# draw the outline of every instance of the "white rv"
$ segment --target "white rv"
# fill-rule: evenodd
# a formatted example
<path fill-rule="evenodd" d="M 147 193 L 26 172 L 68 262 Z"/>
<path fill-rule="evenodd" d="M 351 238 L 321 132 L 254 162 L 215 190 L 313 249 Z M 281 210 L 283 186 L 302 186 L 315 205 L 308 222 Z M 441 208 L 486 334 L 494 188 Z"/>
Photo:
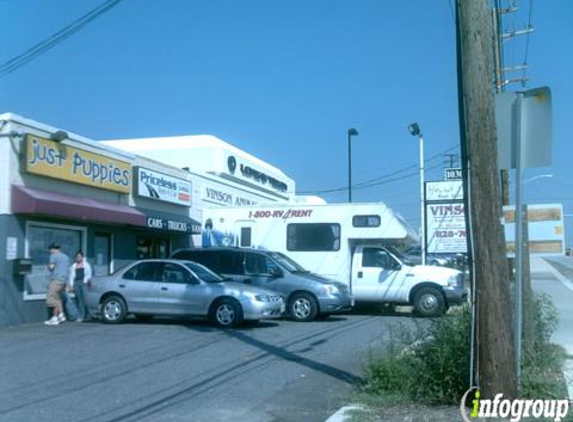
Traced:
<path fill-rule="evenodd" d="M 254 207 L 203 209 L 203 223 L 202 246 L 229 246 L 266 249 L 284 253 L 312 272 L 348 284 L 355 300 L 359 302 L 375 302 L 413 305 L 419 314 L 427 316 L 439 315 L 445 311 L 449 305 L 462 303 L 466 298 L 467 292 L 463 285 L 463 273 L 449 268 L 414 265 L 399 253 L 395 246 L 411 243 L 418 238 L 403 218 L 381 203 L 368 204 L 326 204 L 322 205 L 272 204 Z"/>

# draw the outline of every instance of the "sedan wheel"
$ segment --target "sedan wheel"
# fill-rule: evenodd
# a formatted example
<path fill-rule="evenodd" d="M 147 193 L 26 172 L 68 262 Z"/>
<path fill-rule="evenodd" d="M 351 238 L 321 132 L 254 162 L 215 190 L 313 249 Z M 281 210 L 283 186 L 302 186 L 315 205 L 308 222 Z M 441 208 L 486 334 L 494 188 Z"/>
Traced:
<path fill-rule="evenodd" d="M 230 299 L 223 299 L 216 304 L 213 309 L 212 314 L 212 320 L 218 325 L 223 328 L 227 328 L 235 326 L 241 322 L 243 318 L 241 306 L 237 302 Z"/>
<path fill-rule="evenodd" d="M 124 300 L 120 297 L 116 296 L 111 296 L 104 300 L 102 304 L 101 311 L 102 318 L 105 323 L 113 324 L 117 324 L 123 322 L 127 314 L 127 307 Z"/>
<path fill-rule="evenodd" d="M 290 315 L 294 320 L 302 322 L 306 322 L 311 321 L 315 319 L 318 312 L 318 307 L 315 299 L 310 295 L 306 293 L 298 293 L 293 296 L 290 301 L 289 310 Z"/>

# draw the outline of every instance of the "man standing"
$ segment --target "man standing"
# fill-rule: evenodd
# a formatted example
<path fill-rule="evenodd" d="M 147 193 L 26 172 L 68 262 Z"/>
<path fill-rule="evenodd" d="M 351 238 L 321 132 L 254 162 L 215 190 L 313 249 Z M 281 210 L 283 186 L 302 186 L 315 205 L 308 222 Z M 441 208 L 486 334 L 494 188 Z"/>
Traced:
<path fill-rule="evenodd" d="M 69 272 L 70 262 L 69 257 L 60 251 L 60 246 L 54 243 L 49 246 L 50 255 L 48 267 L 50 271 L 50 281 L 48 285 L 48 289 L 46 302 L 47 306 L 53 308 L 53 315 L 49 320 L 45 321 L 45 325 L 57 325 L 66 320 L 65 316 L 63 312 L 62 295 L 65 290 L 66 283 Z"/>

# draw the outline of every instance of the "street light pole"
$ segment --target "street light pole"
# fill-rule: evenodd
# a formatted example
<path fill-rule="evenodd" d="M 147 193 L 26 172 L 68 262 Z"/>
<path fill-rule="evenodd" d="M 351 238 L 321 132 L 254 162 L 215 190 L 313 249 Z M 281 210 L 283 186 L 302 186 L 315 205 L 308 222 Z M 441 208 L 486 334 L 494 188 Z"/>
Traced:
<path fill-rule="evenodd" d="M 420 216 L 421 220 L 420 224 L 421 230 L 421 264 L 426 266 L 426 240 L 425 217 L 424 189 L 425 177 L 424 154 L 424 142 L 423 135 L 417 123 L 413 123 L 408 126 L 411 135 L 419 138 L 420 142 Z"/>
<path fill-rule="evenodd" d="M 351 140 L 352 136 L 356 136 L 360 133 L 354 128 L 350 128 L 347 133 L 348 139 L 348 202 L 351 203 L 352 201 L 352 169 L 351 148 Z"/>

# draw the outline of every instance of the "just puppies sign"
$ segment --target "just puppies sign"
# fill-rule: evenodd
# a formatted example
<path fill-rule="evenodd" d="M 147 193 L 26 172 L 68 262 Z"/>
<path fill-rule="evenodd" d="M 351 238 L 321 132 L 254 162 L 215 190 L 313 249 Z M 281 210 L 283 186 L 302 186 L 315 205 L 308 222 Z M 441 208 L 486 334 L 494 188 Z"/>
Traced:
<path fill-rule="evenodd" d="M 131 190 L 132 174 L 130 163 L 108 157 L 75 147 L 58 143 L 52 140 L 31 135 L 27 135 L 26 142 L 26 172 L 44 176 L 122 193 L 127 193 Z"/>
<path fill-rule="evenodd" d="M 140 196 L 186 206 L 191 206 L 191 183 L 188 181 L 150 170 L 145 168 L 137 167 L 137 194 Z"/>

